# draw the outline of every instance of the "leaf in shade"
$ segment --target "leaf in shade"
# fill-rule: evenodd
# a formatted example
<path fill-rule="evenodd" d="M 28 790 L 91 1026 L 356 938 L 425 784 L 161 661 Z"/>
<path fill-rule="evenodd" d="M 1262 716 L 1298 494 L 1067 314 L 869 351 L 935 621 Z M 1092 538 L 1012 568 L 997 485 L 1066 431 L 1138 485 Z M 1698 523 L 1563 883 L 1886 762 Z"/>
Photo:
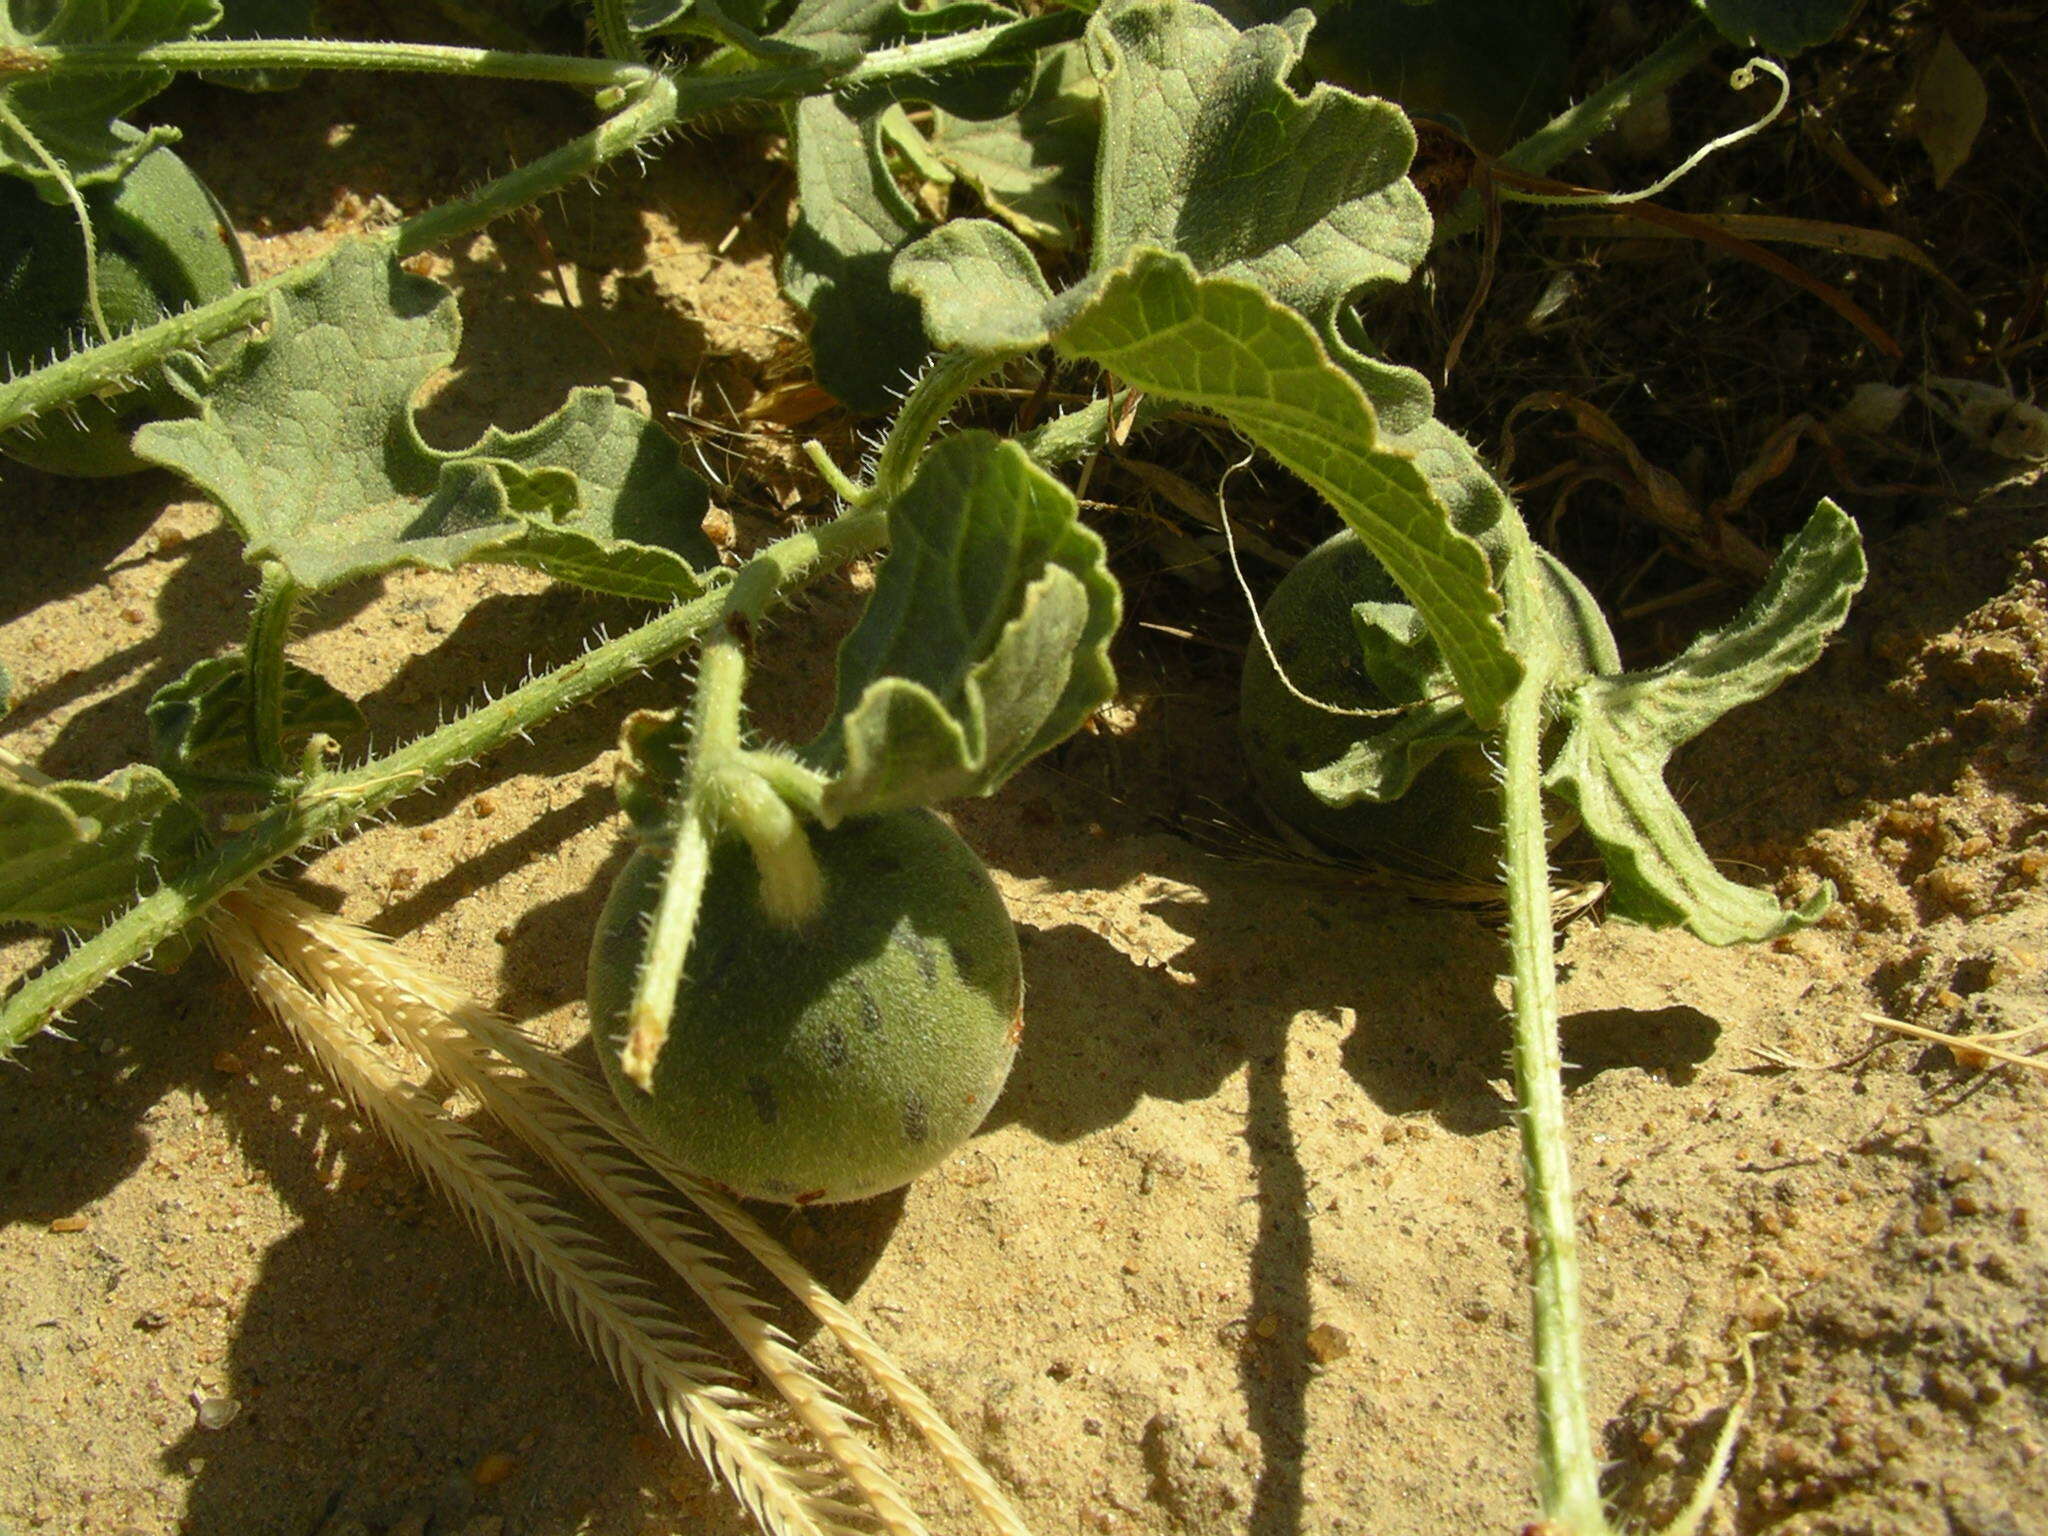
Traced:
<path fill-rule="evenodd" d="M 1695 0 L 1726 39 L 1777 53 L 1792 54 L 1827 41 L 1843 28 L 1861 4 L 1861 0 Z"/>
<path fill-rule="evenodd" d="M 177 130 L 158 126 L 144 132 L 120 119 L 164 89 L 174 76 L 169 69 L 147 68 L 117 73 L 45 75 L 34 71 L 0 74 L 0 104 L 80 186 L 116 180 L 151 147 L 177 139 Z M 0 0 L 0 54 L 10 49 L 77 43 L 119 42 L 143 44 L 180 40 L 214 26 L 221 14 L 217 0 L 57 0 Z M 61 196 L 59 179 L 21 131 L 0 116 L 0 172 L 28 178 L 51 200 Z"/>
<path fill-rule="evenodd" d="M 798 217 L 785 246 L 781 278 L 787 296 L 812 316 L 810 340 L 818 382 L 852 409 L 877 414 L 888 411 L 928 351 L 915 301 L 890 290 L 890 259 L 927 226 L 898 189 L 881 152 L 879 108 L 863 120 L 828 94 L 804 98 L 789 111 L 798 193 Z"/>
<path fill-rule="evenodd" d="M 1856 525 L 1838 508 L 1826 501 L 1774 563 L 1764 589 L 1730 622 L 1702 636 L 1672 661 L 1650 671 L 1589 679 L 1569 695 L 1564 708 L 1570 731 L 1547 775 L 1547 786 L 1575 806 L 1607 863 L 1615 914 L 1653 926 L 1683 926 L 1708 943 L 1727 944 L 1768 938 L 1815 922 L 1833 898 L 1829 889 L 1788 912 L 1767 892 L 1737 885 L 1716 871 L 1662 777 L 1671 753 L 1728 710 L 1763 697 L 1814 661 L 1842 622 L 1867 570 Z"/>
<path fill-rule="evenodd" d="M 1014 111 L 980 121 L 940 110 L 935 115 L 931 139 L 933 151 L 975 190 L 989 209 L 1024 237 L 1061 250 L 1076 245 L 1089 203 L 1100 121 L 1100 92 L 1087 68 L 1085 49 L 1076 41 L 1050 49 L 1039 56 L 1026 97 Z"/>
<path fill-rule="evenodd" d="M 994 791 L 1022 765 L 1069 735 L 1115 691 L 1107 647 L 1120 619 L 1121 597 L 1098 537 L 1078 522 L 1074 496 L 1012 445 L 977 431 L 948 436 L 924 456 L 910 484 L 890 509 L 891 548 L 863 615 L 839 652 L 838 716 L 809 754 L 834 774 L 823 795 L 825 820 Z"/>
<path fill-rule="evenodd" d="M 193 419 L 152 423 L 136 435 L 137 454 L 184 473 L 221 505 L 244 539 L 249 560 L 275 559 L 304 587 L 316 590 L 405 565 L 444 569 L 479 560 L 527 565 L 594 590 L 653 601 L 671 601 L 700 592 L 717 555 L 700 529 L 708 496 L 667 434 L 600 388 L 575 389 L 562 409 L 530 429 L 508 433 L 492 427 L 468 449 L 440 451 L 421 440 L 411 404 L 429 376 L 454 359 L 461 326 L 452 294 L 364 247 L 348 244 L 307 282 L 272 298 L 270 330 L 205 383 L 184 386 L 199 410 Z"/>

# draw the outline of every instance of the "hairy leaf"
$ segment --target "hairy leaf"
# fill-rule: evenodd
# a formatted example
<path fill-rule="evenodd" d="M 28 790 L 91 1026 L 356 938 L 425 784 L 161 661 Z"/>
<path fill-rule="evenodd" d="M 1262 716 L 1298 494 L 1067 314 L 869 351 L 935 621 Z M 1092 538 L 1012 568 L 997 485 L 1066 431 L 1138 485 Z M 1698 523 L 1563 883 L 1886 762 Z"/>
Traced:
<path fill-rule="evenodd" d="M 1015 447 L 979 431 L 948 436 L 925 455 L 904 494 L 890 507 L 890 551 L 864 613 L 839 652 L 838 717 L 809 753 L 835 773 L 823 797 L 826 820 L 994 791 L 1028 760 L 1066 737 L 1115 692 L 1107 647 L 1120 618 L 1121 598 L 1098 536 L 1078 522 L 1074 496 Z"/>
<path fill-rule="evenodd" d="M 1474 720 L 1492 726 L 1521 673 L 1502 623 L 1502 608 L 1481 543 L 1447 516 L 1443 487 L 1459 492 L 1471 451 L 1447 429 L 1424 440 L 1421 460 L 1410 446 L 1383 442 L 1374 410 L 1356 381 L 1333 363 L 1304 319 L 1245 282 L 1196 276 L 1184 257 L 1142 251 L 1123 269 L 1109 274 L 1053 338 L 1062 352 L 1091 358 L 1138 388 L 1220 411 L 1258 444 L 1325 496 L 1394 578 L 1427 624 Z M 1495 486 L 1489 497 L 1470 496 L 1485 531 L 1513 513 Z"/>
<path fill-rule="evenodd" d="M 1329 353 L 1358 377 L 1383 413 L 1400 403 L 1394 426 L 1417 426 L 1429 413 L 1428 390 L 1417 375 L 1372 362 L 1359 351 L 1344 319 L 1349 300 L 1366 288 L 1404 283 L 1429 249 L 1432 224 L 1422 196 L 1405 177 L 1415 151 L 1414 132 L 1398 108 L 1321 84 L 1300 96 L 1285 83 L 1301 57 L 1307 12 L 1240 32 L 1217 12 L 1192 0 L 1113 0 L 1091 21 L 1085 40 L 1102 92 L 1102 135 L 1095 180 L 1094 271 L 1116 269 L 1139 246 L 1179 251 L 1202 273 L 1248 280 L 1310 319 Z"/>
<path fill-rule="evenodd" d="M 927 352 L 916 302 L 890 290 L 890 260 L 926 226 L 897 187 L 882 156 L 878 110 L 862 120 L 829 95 L 800 100 L 789 112 L 798 190 L 798 217 L 785 246 L 781 278 L 787 296 L 812 316 L 810 341 L 818 382 L 853 409 L 878 414 L 888 410 Z"/>
<path fill-rule="evenodd" d="M 176 781 L 187 788 L 260 782 L 266 778 L 251 748 L 249 725 L 251 694 L 247 666 L 241 654 L 204 660 L 155 693 L 146 709 L 154 760 Z M 291 756 L 318 734 L 342 741 L 363 731 L 367 723 L 358 706 L 314 671 L 286 662 L 282 687 L 283 748 Z"/>
<path fill-rule="evenodd" d="M 1607 863 L 1616 915 L 1654 926 L 1683 925 L 1707 943 L 1727 944 L 1768 938 L 1815 922 L 1832 898 L 1826 890 L 1798 909 L 1785 912 L 1768 893 L 1734 884 L 1715 869 L 1663 779 L 1671 752 L 1729 710 L 1762 697 L 1813 662 L 1842 622 L 1867 570 L 1855 523 L 1830 502 L 1825 502 L 1780 555 L 1765 586 L 1734 620 L 1702 636 L 1675 659 L 1651 671 L 1588 680 L 1564 704 L 1571 730 L 1545 782 L 1576 807 Z"/>
<path fill-rule="evenodd" d="M 131 901 L 192 852 L 199 824 L 165 775 L 148 766 L 130 765 L 96 782 L 68 781 L 28 786 L 0 775 L 0 923 L 21 922 L 52 930 L 89 928 Z"/>
<path fill-rule="evenodd" d="M 1029 249 L 1009 230 L 985 220 L 955 220 L 908 244 L 890 265 L 891 287 L 918 302 L 926 332 L 937 347 L 985 354 L 1029 351 L 1046 341 L 1054 297 Z"/>
<path fill-rule="evenodd" d="M 1089 205 L 1100 118 L 1100 92 L 1087 68 L 1085 50 L 1078 41 L 1049 49 L 1038 57 L 1025 99 L 1014 111 L 980 121 L 941 110 L 936 113 L 930 142 L 938 156 L 975 190 L 990 210 L 1025 237 L 1062 250 L 1078 243 L 1081 217 Z"/>
<path fill-rule="evenodd" d="M 362 246 L 349 245 L 305 283 L 272 298 L 270 330 L 206 383 L 187 387 L 200 411 L 194 419 L 149 424 L 135 438 L 137 455 L 183 472 L 218 502 L 242 534 L 249 560 L 278 560 L 301 585 L 314 590 L 407 564 L 444 570 L 475 559 L 528 565 L 594 590 L 659 602 L 696 594 L 717 556 L 700 528 L 708 496 L 668 435 L 601 389 L 577 389 L 560 411 L 521 433 L 490 429 L 469 449 L 433 449 L 420 438 L 411 404 L 427 378 L 454 358 L 461 326 L 452 294 Z"/>
<path fill-rule="evenodd" d="M 115 74 L 46 76 L 31 72 L 0 75 L 0 107 L 4 107 L 79 186 L 116 180 L 151 147 L 177 139 L 177 130 L 158 126 L 145 132 L 121 120 L 123 115 L 162 91 L 173 78 L 168 69 L 143 69 Z M 96 42 L 150 43 L 179 40 L 212 27 L 221 17 L 216 0 L 0 0 L 0 53 L 9 48 Z M 0 172 L 28 178 L 52 201 L 60 196 L 58 178 L 22 132 L 0 119 Z"/>
<path fill-rule="evenodd" d="M 1789 55 L 1827 41 L 1844 27 L 1859 5 L 1861 0 L 1695 0 L 1716 27 L 1730 41 Z"/>

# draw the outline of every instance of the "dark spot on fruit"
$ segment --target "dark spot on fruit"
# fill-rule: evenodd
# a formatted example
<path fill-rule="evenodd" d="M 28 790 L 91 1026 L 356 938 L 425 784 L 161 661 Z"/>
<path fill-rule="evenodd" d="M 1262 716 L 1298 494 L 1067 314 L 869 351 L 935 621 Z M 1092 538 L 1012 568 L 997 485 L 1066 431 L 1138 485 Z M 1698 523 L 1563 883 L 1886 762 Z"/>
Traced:
<path fill-rule="evenodd" d="M 799 1193 L 793 1197 L 793 1203 L 800 1206 L 816 1202 L 825 1198 L 828 1192 L 824 1187 Z"/>
<path fill-rule="evenodd" d="M 879 1033 L 883 1026 L 883 1018 L 879 1007 L 865 983 L 856 979 L 852 984 L 860 1002 L 862 1027 L 865 1032 L 871 1034 Z"/>
<path fill-rule="evenodd" d="M 749 1075 L 745 1086 L 758 1117 L 764 1125 L 776 1123 L 778 1111 L 777 1102 L 772 1084 L 762 1074 Z"/>
<path fill-rule="evenodd" d="M 870 856 L 866 861 L 869 872 L 878 876 L 887 876 L 899 873 L 903 867 L 902 861 L 894 856 L 886 853 L 877 853 Z"/>
<path fill-rule="evenodd" d="M 929 1115 L 926 1105 L 915 1089 L 906 1092 L 902 1107 L 902 1130 L 905 1140 L 913 1145 L 922 1143 L 929 1134 Z"/>
<path fill-rule="evenodd" d="M 894 942 L 913 957 L 927 985 L 935 985 L 939 979 L 938 958 L 931 944 L 924 936 L 906 924 L 899 924 L 892 936 Z"/>
<path fill-rule="evenodd" d="M 849 1054 L 846 1036 L 841 1025 L 835 1020 L 827 1029 L 820 1043 L 820 1049 L 827 1067 L 834 1070 L 843 1069 L 848 1062 Z"/>

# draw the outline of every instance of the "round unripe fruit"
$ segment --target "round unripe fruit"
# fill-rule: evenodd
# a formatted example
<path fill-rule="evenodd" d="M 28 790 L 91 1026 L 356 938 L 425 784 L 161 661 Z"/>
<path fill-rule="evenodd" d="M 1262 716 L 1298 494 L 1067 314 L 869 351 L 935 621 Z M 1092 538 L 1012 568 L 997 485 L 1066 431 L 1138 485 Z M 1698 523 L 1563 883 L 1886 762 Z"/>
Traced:
<path fill-rule="evenodd" d="M 650 1094 L 625 1079 L 618 1058 L 648 925 L 660 894 L 665 859 L 650 847 L 635 852 L 621 872 L 604 908 L 590 958 L 588 996 L 596 1050 L 621 1105 L 640 1130 L 684 1167 L 747 1197 L 799 1203 L 861 1199 L 903 1185 L 944 1158 L 981 1124 L 1007 1077 L 1021 1033 L 1021 963 L 1014 927 L 986 868 L 959 837 L 928 811 L 862 817 L 809 833 L 824 877 L 824 906 L 798 928 L 778 926 L 761 911 L 755 862 L 744 840 L 730 836 L 716 843 L 698 923 Z"/>
<path fill-rule="evenodd" d="M 116 183 L 85 188 L 83 195 L 94 225 L 100 310 L 113 336 L 155 323 L 168 315 L 224 296 L 248 278 L 236 235 L 210 191 L 172 151 L 160 146 L 146 154 Z M 0 175 L 0 376 L 23 374 L 96 340 L 87 309 L 84 237 L 69 202 L 48 203 L 24 179 Z M 109 477 L 147 469 L 127 441 L 142 418 L 180 409 L 183 401 L 163 383 L 106 400 L 81 400 L 72 413 L 52 411 L 29 427 L 0 436 L 0 452 L 53 473 Z"/>
<path fill-rule="evenodd" d="M 1252 778 L 1269 812 L 1317 843 L 1417 877 L 1498 879 L 1500 794 L 1492 766 L 1477 743 L 1449 748 L 1422 770 L 1403 797 L 1387 803 L 1359 802 L 1339 808 L 1326 805 L 1302 782 L 1302 773 L 1329 765 L 1364 737 L 1397 723 L 1397 717 L 1371 719 L 1319 710 L 1289 693 L 1254 635 L 1241 676 L 1240 729 Z M 1298 689 L 1312 698 L 1351 709 L 1386 709 L 1393 702 L 1374 684 L 1364 668 L 1351 610 L 1359 602 L 1406 602 L 1397 585 L 1354 534 L 1346 529 L 1305 555 L 1273 591 L 1260 615 L 1274 654 Z"/>

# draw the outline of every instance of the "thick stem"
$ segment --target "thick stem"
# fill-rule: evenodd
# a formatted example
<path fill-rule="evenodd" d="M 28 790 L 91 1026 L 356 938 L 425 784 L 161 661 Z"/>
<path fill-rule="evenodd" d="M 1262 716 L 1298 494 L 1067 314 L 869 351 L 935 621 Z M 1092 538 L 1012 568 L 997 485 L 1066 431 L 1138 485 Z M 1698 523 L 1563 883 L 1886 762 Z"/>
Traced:
<path fill-rule="evenodd" d="M 382 758 L 317 782 L 291 802 L 278 806 L 146 897 L 51 967 L 24 982 L 0 1009 L 0 1056 L 9 1052 L 119 971 L 143 959 L 205 911 L 221 895 L 309 844 L 333 839 L 359 821 L 448 772 L 524 734 L 542 721 L 615 685 L 680 650 L 730 613 L 750 572 L 762 573 L 748 586 L 757 609 L 779 600 L 847 561 L 877 552 L 886 544 L 886 519 L 875 512 L 857 513 L 778 542 L 756 556 L 730 586 L 690 601 Z"/>
<path fill-rule="evenodd" d="M 1502 154 L 1497 162 L 1504 168 L 1540 176 L 1606 132 L 1627 108 L 1671 86 L 1712 54 L 1721 39 L 1708 19 L 1699 17 L 1687 23 L 1664 44 L 1616 78 Z M 1433 238 L 1438 244 L 1478 228 L 1485 215 L 1481 198 L 1469 192 L 1437 225 Z"/>
<path fill-rule="evenodd" d="M 248 730 L 252 759 L 273 779 L 284 774 L 284 700 L 285 650 L 302 591 L 283 566 L 273 562 L 265 564 L 244 652 L 250 699 Z"/>
<path fill-rule="evenodd" d="M 1521 1143 L 1525 1207 L 1533 1238 L 1532 1330 L 1538 1416 L 1541 1513 L 1568 1536 L 1591 1536 L 1608 1531 L 1598 1492 L 1598 1469 L 1585 1390 L 1578 1254 L 1562 1084 L 1548 844 L 1541 792 L 1541 751 L 1549 667 L 1544 647 L 1531 647 L 1524 678 L 1508 701 L 1503 724 L 1504 844 L 1514 1007 L 1512 1063 Z M 1532 562 L 1525 554 L 1509 563 L 1510 606 L 1521 608 L 1524 633 L 1542 611 Z"/>

